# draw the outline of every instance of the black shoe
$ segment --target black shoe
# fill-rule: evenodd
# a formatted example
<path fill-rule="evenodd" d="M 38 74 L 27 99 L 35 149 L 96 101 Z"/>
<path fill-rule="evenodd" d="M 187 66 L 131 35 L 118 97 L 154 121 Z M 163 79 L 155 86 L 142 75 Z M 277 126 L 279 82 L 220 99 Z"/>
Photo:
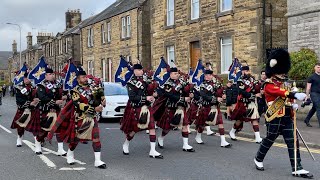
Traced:
<path fill-rule="evenodd" d="M 183 151 L 188 152 L 194 152 L 196 151 L 192 148 L 190 149 L 183 149 Z"/>
<path fill-rule="evenodd" d="M 123 154 L 125 155 L 129 155 L 129 153 L 125 153 L 123 150 Z"/>
<path fill-rule="evenodd" d="M 161 149 L 163 149 L 165 148 L 158 143 L 158 147 Z"/>
<path fill-rule="evenodd" d="M 67 153 L 63 154 L 60 156 L 66 157 Z"/>
<path fill-rule="evenodd" d="M 88 144 L 88 142 L 86 141 L 84 141 L 80 143 L 84 144 Z"/>
<path fill-rule="evenodd" d="M 75 165 L 75 162 L 71 162 L 73 163 L 67 163 L 70 165 Z"/>
<path fill-rule="evenodd" d="M 149 155 L 150 158 L 161 159 L 163 159 L 163 156 L 162 155 L 154 156 Z"/>
<path fill-rule="evenodd" d="M 313 126 L 309 123 L 307 123 L 306 125 L 307 127 L 311 127 Z"/>
<path fill-rule="evenodd" d="M 229 144 L 225 146 L 221 146 L 221 147 L 226 148 L 231 148 L 232 144 Z"/>
<path fill-rule="evenodd" d="M 232 141 L 237 141 L 237 139 L 235 138 L 231 138 Z"/>
<path fill-rule="evenodd" d="M 96 168 L 102 169 L 106 169 L 107 168 L 106 164 L 103 164 L 101 165 Z"/>
<path fill-rule="evenodd" d="M 293 174 L 294 177 L 299 177 L 309 179 L 313 179 L 313 175 L 310 173 L 306 173 L 308 174 L 295 174 L 297 175 Z"/>
<path fill-rule="evenodd" d="M 36 155 L 41 155 L 43 153 L 41 152 L 36 152 Z"/>
<path fill-rule="evenodd" d="M 22 145 L 15 145 L 18 147 L 22 147 Z"/>

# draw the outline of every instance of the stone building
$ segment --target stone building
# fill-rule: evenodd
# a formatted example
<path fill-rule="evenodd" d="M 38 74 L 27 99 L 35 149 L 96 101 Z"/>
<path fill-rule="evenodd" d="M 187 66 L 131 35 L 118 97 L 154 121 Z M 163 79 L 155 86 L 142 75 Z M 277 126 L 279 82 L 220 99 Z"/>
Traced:
<path fill-rule="evenodd" d="M 82 62 L 88 74 L 91 74 L 100 77 L 105 81 L 113 81 L 114 72 L 115 72 L 118 66 L 121 54 L 135 63 L 138 58 L 144 66 L 151 69 L 151 60 L 150 13 L 150 0 L 117 0 L 117 1 L 98 14 L 92 17 L 87 23 L 83 24 L 81 28 Z"/>
<path fill-rule="evenodd" d="M 0 51 L 0 85 L 6 84 L 7 85 L 8 85 L 10 81 L 11 83 L 10 76 L 10 72 L 8 67 L 9 65 L 9 58 L 12 54 L 12 52 L 6 51 Z"/>
<path fill-rule="evenodd" d="M 308 48 L 314 50 L 318 57 L 319 62 L 320 60 L 320 0 L 306 0 L 300 1 L 292 0 L 288 0 L 288 11 L 287 15 L 288 19 L 288 45 L 289 51 L 298 51 L 302 48 Z"/>
<path fill-rule="evenodd" d="M 63 32 L 57 33 L 57 36 L 52 36 L 47 40 L 41 44 L 43 48 L 43 52 L 47 62 L 54 71 L 61 72 L 65 65 L 71 57 L 75 60 L 75 63 L 80 64 L 80 27 L 83 22 L 81 20 L 81 14 L 80 10 L 69 10 L 65 13 L 66 15 L 66 28 Z"/>
<path fill-rule="evenodd" d="M 32 68 L 37 64 L 39 59 L 43 54 L 42 48 L 41 44 L 52 36 L 52 33 L 47 33 L 39 32 L 36 38 L 37 38 L 37 42 L 35 43 L 32 42 L 32 35 L 30 31 L 27 35 L 27 49 L 26 49 L 21 52 L 21 61 L 22 65 L 25 61 L 31 69 Z M 10 68 L 13 68 L 9 70 L 12 72 L 17 72 L 20 68 L 20 54 L 17 50 L 17 44 L 15 40 L 14 41 L 12 45 L 12 57 L 10 57 Z"/>
<path fill-rule="evenodd" d="M 152 66 L 155 67 L 159 64 L 160 56 L 166 57 L 170 65 L 171 60 L 186 73 L 190 67 L 195 68 L 198 59 L 202 59 L 205 62 L 212 62 L 216 74 L 227 74 L 228 70 L 233 58 L 237 57 L 242 62 L 246 61 L 252 68 L 254 73 L 258 73 L 263 65 L 266 55 L 266 50 L 275 47 L 287 47 L 287 19 L 285 15 L 287 11 L 287 4 L 286 0 L 194 0 L 151 0 L 151 42 Z"/>

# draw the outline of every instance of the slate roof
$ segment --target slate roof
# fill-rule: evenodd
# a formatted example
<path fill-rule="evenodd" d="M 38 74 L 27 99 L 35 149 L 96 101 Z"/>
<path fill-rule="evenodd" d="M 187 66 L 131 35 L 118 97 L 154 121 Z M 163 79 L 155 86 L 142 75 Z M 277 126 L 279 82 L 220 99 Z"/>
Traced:
<path fill-rule="evenodd" d="M 148 0 L 118 0 L 98 14 L 88 22 L 81 27 L 81 28 L 84 27 L 97 23 L 110 18 L 118 15 L 131 10 L 137 8 L 141 5 Z"/>

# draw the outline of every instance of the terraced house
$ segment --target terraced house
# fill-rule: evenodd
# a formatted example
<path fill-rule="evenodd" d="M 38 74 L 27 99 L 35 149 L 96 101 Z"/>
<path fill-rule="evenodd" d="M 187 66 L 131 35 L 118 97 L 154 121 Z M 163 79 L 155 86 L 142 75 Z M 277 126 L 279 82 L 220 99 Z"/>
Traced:
<path fill-rule="evenodd" d="M 150 67 L 151 63 L 150 24 L 150 0 L 118 0 L 100 13 L 91 18 L 87 23 L 83 24 L 81 28 L 82 62 L 88 74 L 91 74 L 100 77 L 105 81 L 114 81 L 113 77 L 120 60 L 120 55 L 122 55 L 129 60 L 135 62 L 139 59 L 145 67 Z"/>
<path fill-rule="evenodd" d="M 152 66 L 154 67 L 158 65 L 161 56 L 165 56 L 169 63 L 173 60 L 177 66 L 187 73 L 189 67 L 195 68 L 197 61 L 199 58 L 206 62 L 212 62 L 216 74 L 226 74 L 233 58 L 236 57 L 243 62 L 245 61 L 252 66 L 254 73 L 260 71 L 268 49 L 276 47 L 287 47 L 287 20 L 285 16 L 287 9 L 287 0 L 153 0 L 151 4 L 151 9 L 152 15 L 151 22 Z"/>

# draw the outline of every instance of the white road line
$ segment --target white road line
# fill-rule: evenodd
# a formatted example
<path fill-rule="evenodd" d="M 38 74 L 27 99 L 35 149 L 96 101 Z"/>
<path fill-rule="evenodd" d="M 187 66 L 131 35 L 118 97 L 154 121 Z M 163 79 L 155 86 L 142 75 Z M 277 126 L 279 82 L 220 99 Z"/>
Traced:
<path fill-rule="evenodd" d="M 38 155 L 43 162 L 50 168 L 52 168 L 56 169 L 56 165 L 49 159 L 44 155 Z M 22 141 L 33 151 L 35 151 L 34 148 L 35 150 L 34 144 L 29 141 L 25 140 Z"/>
<path fill-rule="evenodd" d="M 46 151 L 47 151 L 48 154 L 52 153 L 53 154 L 58 155 L 58 153 L 47 148 L 43 147 L 41 148 Z M 75 159 L 75 162 L 82 165 L 85 165 L 86 163 L 80 161 Z M 66 157 L 62 156 L 60 157 L 67 159 Z"/>
<path fill-rule="evenodd" d="M 67 170 L 65 171 L 73 170 L 77 171 L 81 170 L 85 170 L 87 168 L 81 167 L 72 168 L 68 167 L 64 167 L 59 169 L 60 170 Z"/>
<path fill-rule="evenodd" d="M 0 124 L 0 128 L 1 128 L 7 132 L 11 134 L 12 132 L 8 129 L 1 125 Z"/>
<path fill-rule="evenodd" d="M 105 128 L 108 130 L 120 130 L 120 128 Z"/>

